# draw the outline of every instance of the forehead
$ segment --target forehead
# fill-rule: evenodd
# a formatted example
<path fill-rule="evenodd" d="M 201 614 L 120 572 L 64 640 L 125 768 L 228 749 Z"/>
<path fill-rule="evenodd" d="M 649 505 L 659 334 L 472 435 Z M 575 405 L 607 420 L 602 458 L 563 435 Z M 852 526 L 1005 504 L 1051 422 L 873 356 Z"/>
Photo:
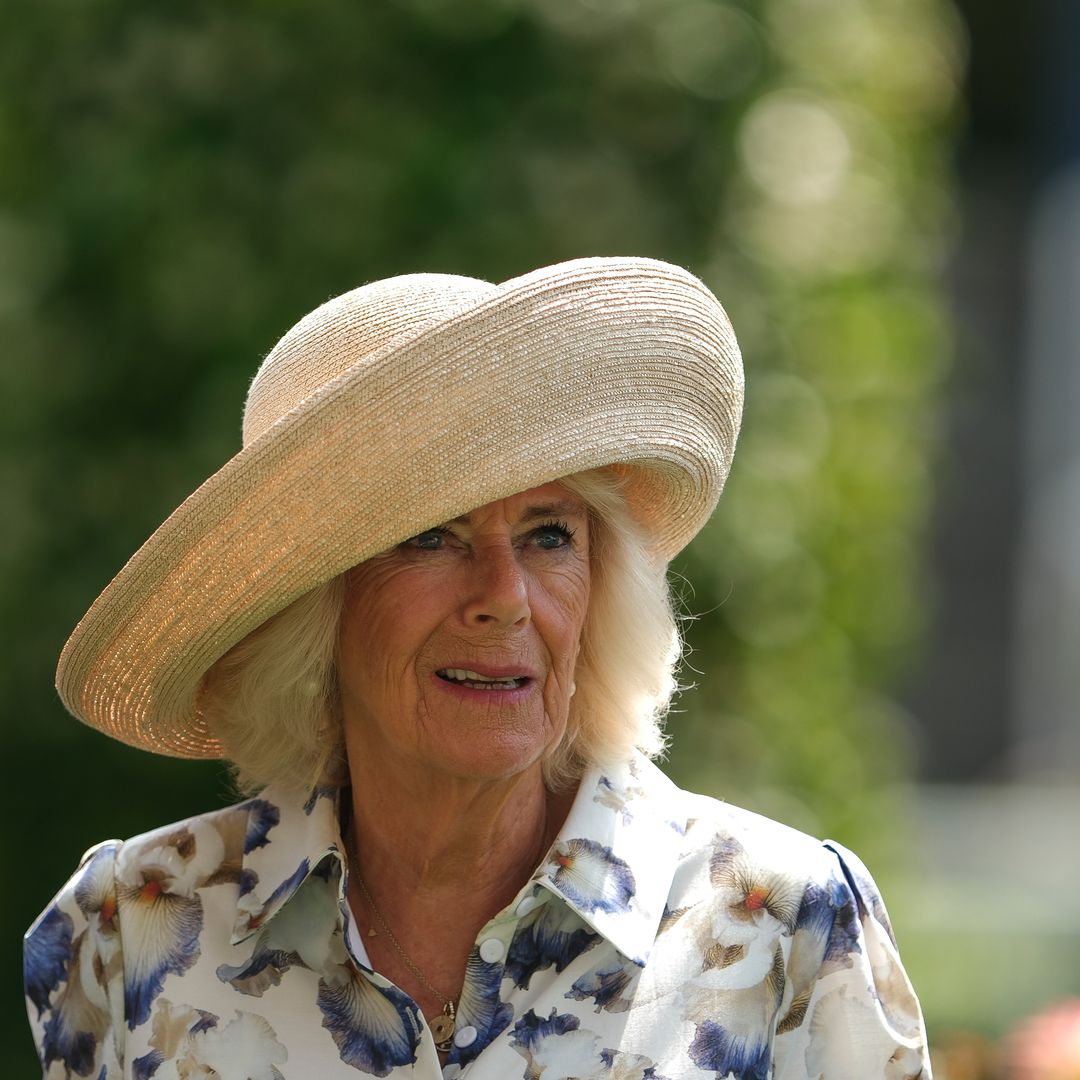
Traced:
<path fill-rule="evenodd" d="M 533 488 L 481 506 L 454 520 L 449 524 L 474 524 L 478 521 L 495 515 L 516 521 L 524 521 L 542 518 L 584 515 L 586 511 L 584 502 L 560 483 L 556 481 Z"/>

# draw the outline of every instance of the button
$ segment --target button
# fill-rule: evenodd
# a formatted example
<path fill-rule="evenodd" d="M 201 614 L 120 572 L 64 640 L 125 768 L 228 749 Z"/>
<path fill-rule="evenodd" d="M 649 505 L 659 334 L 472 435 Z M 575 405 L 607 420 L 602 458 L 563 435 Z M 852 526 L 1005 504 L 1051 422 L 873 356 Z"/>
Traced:
<path fill-rule="evenodd" d="M 478 1034 L 477 1028 L 468 1025 L 456 1031 L 453 1040 L 455 1045 L 459 1048 L 466 1048 L 476 1041 Z"/>
<path fill-rule="evenodd" d="M 539 903 L 539 899 L 532 895 L 527 895 L 519 902 L 515 910 L 516 915 L 520 918 L 526 915 L 537 907 Z"/>
<path fill-rule="evenodd" d="M 505 948 L 501 941 L 496 938 L 489 938 L 482 942 L 479 948 L 479 952 L 482 959 L 488 963 L 495 963 L 499 961 L 503 958 L 505 952 Z"/>

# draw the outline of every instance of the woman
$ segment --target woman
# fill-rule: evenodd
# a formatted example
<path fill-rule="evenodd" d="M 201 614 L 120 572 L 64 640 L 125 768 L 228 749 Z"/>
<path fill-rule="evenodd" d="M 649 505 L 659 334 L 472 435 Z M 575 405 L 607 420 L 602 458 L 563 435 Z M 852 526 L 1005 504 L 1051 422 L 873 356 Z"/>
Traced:
<path fill-rule="evenodd" d="M 58 690 L 74 715 L 120 740 L 164 754 L 229 757 L 252 798 L 238 806 L 96 848 L 27 935 L 27 994 L 46 1076 L 99 1078 L 284 1077 L 666 1078 L 929 1077 L 921 1018 L 873 884 L 855 857 L 750 814 L 676 789 L 648 760 L 663 748 L 658 722 L 672 692 L 678 640 L 664 568 L 710 516 L 730 465 L 742 403 L 741 363 L 730 325 L 715 298 L 686 271 L 647 259 L 588 259 L 543 269 L 497 286 L 465 278 L 421 274 L 370 284 L 320 306 L 289 332 L 261 365 L 245 405 L 244 449 L 188 499 L 128 563 L 76 629 L 59 662 Z"/>

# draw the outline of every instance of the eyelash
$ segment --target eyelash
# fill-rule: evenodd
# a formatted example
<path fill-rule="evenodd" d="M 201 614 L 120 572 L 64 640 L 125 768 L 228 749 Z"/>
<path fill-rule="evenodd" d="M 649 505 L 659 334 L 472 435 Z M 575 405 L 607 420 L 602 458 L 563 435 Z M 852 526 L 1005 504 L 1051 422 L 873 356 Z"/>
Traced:
<path fill-rule="evenodd" d="M 562 534 L 568 546 L 572 543 L 576 530 L 570 528 L 570 526 L 565 521 L 553 520 L 540 524 L 533 530 L 534 534 L 546 530 L 551 530 L 556 531 Z"/>
<path fill-rule="evenodd" d="M 571 545 L 576 532 L 565 521 L 552 519 L 536 526 L 531 532 L 533 536 L 546 530 L 561 533 L 567 546 Z M 412 546 L 424 550 L 434 550 L 424 548 L 416 542 L 421 537 L 428 536 L 433 534 L 443 538 L 450 535 L 450 530 L 444 526 L 437 526 L 426 530 L 404 542 L 403 546 Z"/>

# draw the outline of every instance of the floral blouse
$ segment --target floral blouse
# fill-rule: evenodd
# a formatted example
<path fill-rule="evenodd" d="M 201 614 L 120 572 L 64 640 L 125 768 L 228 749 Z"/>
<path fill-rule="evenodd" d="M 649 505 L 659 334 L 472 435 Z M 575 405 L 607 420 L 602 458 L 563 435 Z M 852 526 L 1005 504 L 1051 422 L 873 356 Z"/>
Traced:
<path fill-rule="evenodd" d="M 511 904 L 482 928 L 468 962 L 452 1050 L 441 1066 L 428 1025 L 410 997 L 369 967 L 350 920 L 337 792 L 320 790 L 303 806 L 270 789 L 257 798 L 122 842 L 108 841 L 93 850 L 25 937 L 25 978 L 30 1018 L 46 1078 L 104 1080 L 345 1080 L 362 1077 L 491 1080 L 750 1080 L 931 1078 L 922 1019 L 875 886 L 858 860 L 849 853 L 737 808 L 679 790 L 651 763 L 638 759 L 621 768 L 587 774 L 556 843 Z"/>

